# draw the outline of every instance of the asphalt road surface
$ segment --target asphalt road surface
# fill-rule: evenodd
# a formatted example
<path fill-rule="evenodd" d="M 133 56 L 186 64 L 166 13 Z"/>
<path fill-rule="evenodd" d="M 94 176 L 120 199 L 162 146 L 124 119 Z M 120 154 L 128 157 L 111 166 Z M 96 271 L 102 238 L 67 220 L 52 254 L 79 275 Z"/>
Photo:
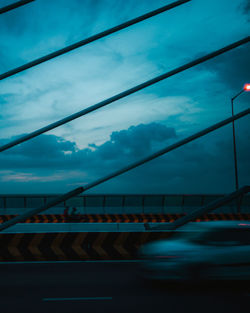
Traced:
<path fill-rule="evenodd" d="M 16 264 L 0 263 L 0 313 L 23 313 L 30 312 L 35 313 L 44 312 L 75 313 L 79 312 L 84 313 L 100 312 L 115 313 L 124 312 L 129 313 L 148 312 L 152 313 L 165 312 L 209 312 L 213 313 L 218 312 L 250 312 L 250 283 L 215 283 L 204 286 L 165 285 L 161 286 L 145 282 L 138 277 L 137 272 L 138 263 L 132 262 L 95 262 L 44 263 L 20 263 Z"/>

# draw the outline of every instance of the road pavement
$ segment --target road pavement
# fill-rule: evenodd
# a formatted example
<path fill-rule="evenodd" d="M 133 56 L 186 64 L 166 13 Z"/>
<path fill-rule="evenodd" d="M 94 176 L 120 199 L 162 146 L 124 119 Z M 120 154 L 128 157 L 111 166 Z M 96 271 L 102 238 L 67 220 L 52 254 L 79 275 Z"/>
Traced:
<path fill-rule="evenodd" d="M 36 263 L 0 263 L 0 313 L 25 313 L 29 312 L 36 313 L 44 312 L 77 313 L 107 312 L 112 313 L 124 312 L 128 313 L 183 312 L 209 312 L 213 313 L 218 312 L 250 312 L 250 284 L 234 283 L 215 283 L 203 286 L 179 285 L 158 285 L 143 281 L 138 275 L 138 263 L 131 261 L 87 261 L 83 262 L 58 262 Z"/>

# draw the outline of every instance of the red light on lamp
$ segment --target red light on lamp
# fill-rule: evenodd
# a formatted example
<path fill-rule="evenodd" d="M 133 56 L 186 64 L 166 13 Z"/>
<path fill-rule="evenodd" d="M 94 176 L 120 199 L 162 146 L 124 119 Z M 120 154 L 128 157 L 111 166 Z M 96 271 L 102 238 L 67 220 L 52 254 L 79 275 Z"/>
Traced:
<path fill-rule="evenodd" d="M 244 85 L 243 89 L 246 91 L 250 91 L 250 84 L 248 83 Z"/>

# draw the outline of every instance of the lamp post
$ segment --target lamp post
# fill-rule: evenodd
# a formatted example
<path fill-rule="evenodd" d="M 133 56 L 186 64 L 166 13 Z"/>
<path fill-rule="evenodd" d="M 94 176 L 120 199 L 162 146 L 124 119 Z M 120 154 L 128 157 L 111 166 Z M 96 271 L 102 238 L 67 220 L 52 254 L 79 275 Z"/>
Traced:
<path fill-rule="evenodd" d="M 233 134 L 233 138 L 234 154 L 234 158 L 235 176 L 235 186 L 236 192 L 239 188 L 238 177 L 237 158 L 236 147 L 235 132 L 235 128 L 234 121 L 232 121 Z M 231 98 L 232 116 L 234 116 L 234 100 L 238 97 L 244 92 L 246 91 L 250 91 L 250 84 L 245 84 L 242 90 L 232 98 Z M 238 200 L 238 213 L 240 210 L 240 204 Z"/>

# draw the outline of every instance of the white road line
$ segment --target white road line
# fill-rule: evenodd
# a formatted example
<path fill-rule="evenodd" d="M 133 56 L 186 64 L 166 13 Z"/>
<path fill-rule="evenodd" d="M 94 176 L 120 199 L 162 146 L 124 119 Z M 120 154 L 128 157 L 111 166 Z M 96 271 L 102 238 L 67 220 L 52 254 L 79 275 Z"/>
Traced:
<path fill-rule="evenodd" d="M 46 301 L 76 301 L 93 300 L 112 300 L 112 297 L 81 297 L 77 298 L 44 298 L 41 300 Z"/>

